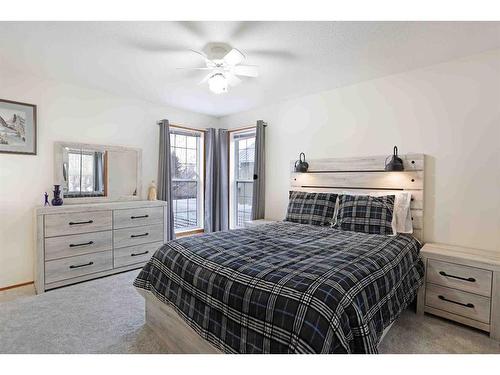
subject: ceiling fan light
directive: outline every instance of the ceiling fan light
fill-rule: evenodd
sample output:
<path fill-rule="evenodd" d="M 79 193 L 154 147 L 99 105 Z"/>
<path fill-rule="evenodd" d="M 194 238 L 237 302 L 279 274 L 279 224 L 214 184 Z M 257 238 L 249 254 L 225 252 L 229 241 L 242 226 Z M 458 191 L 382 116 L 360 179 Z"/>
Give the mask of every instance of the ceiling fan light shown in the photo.
<path fill-rule="evenodd" d="M 228 84 L 227 80 L 224 76 L 224 75 L 220 73 L 217 73 L 212 76 L 208 79 L 209 88 L 213 93 L 218 94 L 226 93 L 228 88 Z"/>

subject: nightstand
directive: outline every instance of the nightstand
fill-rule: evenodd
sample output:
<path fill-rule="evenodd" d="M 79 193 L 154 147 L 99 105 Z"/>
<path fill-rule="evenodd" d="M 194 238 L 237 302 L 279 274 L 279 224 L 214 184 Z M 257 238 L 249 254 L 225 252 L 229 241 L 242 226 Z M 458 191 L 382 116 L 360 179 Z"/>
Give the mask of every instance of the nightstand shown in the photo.
<path fill-rule="evenodd" d="M 420 250 L 425 266 L 425 282 L 418 293 L 417 313 L 421 315 L 425 312 L 455 321 L 488 332 L 493 339 L 500 340 L 500 252 L 488 251 L 441 244 L 428 243 Z"/>
<path fill-rule="evenodd" d="M 244 222 L 244 224 L 243 224 L 245 228 L 251 228 L 259 225 L 263 225 L 267 224 L 276 223 L 276 221 L 272 220 L 263 219 L 260 219 L 256 220 L 252 220 Z"/>

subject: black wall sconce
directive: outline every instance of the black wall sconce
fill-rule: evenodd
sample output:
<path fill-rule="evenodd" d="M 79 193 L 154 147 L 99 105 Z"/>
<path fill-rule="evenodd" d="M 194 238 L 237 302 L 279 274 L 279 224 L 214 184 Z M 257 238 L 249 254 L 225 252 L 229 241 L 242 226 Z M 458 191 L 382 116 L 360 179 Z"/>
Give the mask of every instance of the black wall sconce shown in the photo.
<path fill-rule="evenodd" d="M 306 162 L 305 155 L 302 151 L 299 156 L 299 161 L 298 159 L 295 163 L 295 172 L 302 173 L 308 172 L 309 164 Z M 302 159 L 303 157 L 303 161 Z"/>
<path fill-rule="evenodd" d="M 404 169 L 403 160 L 399 157 L 398 156 L 398 150 L 397 146 L 394 146 L 393 153 L 393 155 L 389 156 L 386 158 L 385 171 L 404 171 Z M 392 158 L 388 164 L 387 161 L 389 157 L 393 157 Z"/>

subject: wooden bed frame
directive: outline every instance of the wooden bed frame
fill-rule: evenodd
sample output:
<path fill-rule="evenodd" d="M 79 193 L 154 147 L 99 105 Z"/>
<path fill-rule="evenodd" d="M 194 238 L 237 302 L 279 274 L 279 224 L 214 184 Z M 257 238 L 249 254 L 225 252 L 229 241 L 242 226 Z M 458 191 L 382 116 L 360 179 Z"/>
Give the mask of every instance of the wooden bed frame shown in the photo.
<path fill-rule="evenodd" d="M 403 159 L 405 172 L 385 172 L 384 168 L 386 156 L 306 160 L 309 164 L 309 169 L 307 173 L 295 173 L 293 160 L 290 165 L 290 182 L 291 190 L 295 190 L 315 192 L 330 192 L 357 191 L 366 193 L 375 192 L 387 192 L 408 191 L 412 193 L 411 209 L 414 231 L 413 235 L 423 243 L 424 217 L 424 154 L 418 154 L 399 155 Z M 168 353 L 214 354 L 222 352 L 200 336 L 180 318 L 173 308 L 157 299 L 154 295 L 141 289 L 137 288 L 138 292 L 145 298 L 145 317 L 146 323 L 158 336 L 165 343 Z M 392 326 L 392 324 L 384 330 L 380 343 Z"/>
<path fill-rule="evenodd" d="M 388 172 L 384 171 L 386 156 L 320 159 L 306 160 L 309 164 L 309 169 L 307 173 L 295 173 L 294 168 L 294 161 L 290 163 L 290 182 L 291 190 L 314 192 L 336 192 L 351 191 L 364 193 L 379 192 L 385 193 L 407 191 L 412 193 L 411 206 L 411 211 L 414 231 L 413 236 L 423 242 L 424 232 L 424 154 L 407 154 L 398 156 L 403 160 L 404 172 Z"/>
<path fill-rule="evenodd" d="M 189 326 L 177 313 L 172 307 L 162 302 L 150 292 L 137 288 L 135 289 L 145 298 L 145 316 L 146 324 L 152 329 L 165 345 L 166 349 L 169 354 L 222 354 L 222 352 L 204 339 Z"/>
<path fill-rule="evenodd" d="M 153 294 L 142 289 L 135 288 L 145 299 L 145 314 L 147 326 L 152 329 L 164 344 L 167 350 L 168 354 L 225 354 L 204 339 L 182 320 L 173 308 L 157 299 Z M 380 343 L 392 327 L 393 321 L 384 331 L 381 337 Z"/>

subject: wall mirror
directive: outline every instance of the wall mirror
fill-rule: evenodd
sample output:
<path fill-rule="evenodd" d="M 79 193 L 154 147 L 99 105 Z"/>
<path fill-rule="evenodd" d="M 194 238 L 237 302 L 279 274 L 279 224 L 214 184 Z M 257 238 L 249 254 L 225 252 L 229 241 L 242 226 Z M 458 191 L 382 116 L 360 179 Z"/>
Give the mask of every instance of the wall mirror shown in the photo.
<path fill-rule="evenodd" d="M 108 201 L 129 200 L 140 199 L 142 195 L 141 186 L 141 150 L 136 148 L 102 145 L 96 145 L 75 143 L 57 142 L 55 146 L 55 184 L 60 184 L 66 203 L 78 203 Z"/>

